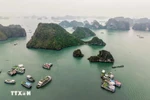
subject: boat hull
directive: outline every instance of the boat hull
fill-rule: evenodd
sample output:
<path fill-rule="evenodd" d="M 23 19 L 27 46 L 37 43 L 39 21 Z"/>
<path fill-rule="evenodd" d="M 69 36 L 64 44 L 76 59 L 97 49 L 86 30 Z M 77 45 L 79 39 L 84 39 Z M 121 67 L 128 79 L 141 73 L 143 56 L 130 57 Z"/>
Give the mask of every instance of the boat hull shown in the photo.
<path fill-rule="evenodd" d="M 26 79 L 31 82 L 35 82 L 36 81 L 28 78 Z"/>
<path fill-rule="evenodd" d="M 38 86 L 37 84 L 36 88 L 38 89 L 41 88 L 45 86 L 53 80 L 51 78 L 50 80 L 43 84 L 44 85 Z"/>

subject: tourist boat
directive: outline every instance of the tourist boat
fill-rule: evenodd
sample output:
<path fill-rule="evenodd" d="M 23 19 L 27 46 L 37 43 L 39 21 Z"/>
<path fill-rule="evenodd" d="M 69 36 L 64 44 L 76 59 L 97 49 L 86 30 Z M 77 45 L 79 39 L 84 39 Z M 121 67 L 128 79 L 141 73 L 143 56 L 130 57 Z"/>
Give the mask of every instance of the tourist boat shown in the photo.
<path fill-rule="evenodd" d="M 119 81 L 106 78 L 106 80 L 103 80 L 106 82 L 110 85 L 116 86 L 120 88 L 121 86 L 121 82 L 119 82 Z"/>
<path fill-rule="evenodd" d="M 16 70 L 11 70 L 10 72 L 10 69 L 7 73 L 9 74 L 7 75 L 13 76 L 17 74 Z"/>
<path fill-rule="evenodd" d="M 16 70 L 17 74 L 24 74 L 26 72 L 23 70 L 18 68 L 14 69 Z"/>
<path fill-rule="evenodd" d="M 35 82 L 34 78 L 30 75 L 28 75 L 26 76 L 28 81 L 33 82 Z"/>
<path fill-rule="evenodd" d="M 26 82 L 24 81 L 20 84 L 23 86 L 28 89 L 31 89 L 32 87 L 32 86 L 30 82 Z"/>
<path fill-rule="evenodd" d="M 112 72 L 109 72 L 107 75 L 105 71 L 106 70 L 102 70 L 101 77 L 103 80 L 110 78 L 108 79 L 114 79 L 114 74 L 113 76 Z"/>
<path fill-rule="evenodd" d="M 113 80 L 103 80 L 106 82 L 110 85 L 115 86 L 115 81 Z"/>
<path fill-rule="evenodd" d="M 113 76 L 112 72 L 109 72 L 107 75 L 105 71 L 106 70 L 102 70 L 101 76 L 102 80 L 102 83 L 105 82 L 109 84 L 109 85 L 118 86 L 116 87 L 121 87 L 122 84 L 120 84 L 122 83 L 116 80 L 114 80 L 114 74 Z"/>
<path fill-rule="evenodd" d="M 121 87 L 121 82 L 120 82 L 116 80 L 115 81 L 115 86 L 120 87 Z"/>
<path fill-rule="evenodd" d="M 123 65 L 119 65 L 121 66 L 112 66 L 112 68 L 121 68 L 125 66 Z"/>
<path fill-rule="evenodd" d="M 23 64 L 19 64 L 19 65 L 12 66 L 14 67 L 11 69 L 16 70 L 17 74 L 24 74 L 25 73 L 25 69 Z"/>
<path fill-rule="evenodd" d="M 23 64 L 20 64 L 18 65 L 13 66 L 12 70 L 13 69 L 20 69 L 24 71 L 25 71 L 24 65 Z"/>
<path fill-rule="evenodd" d="M 51 63 L 47 63 L 42 66 L 44 69 L 49 69 L 54 65 Z"/>
<path fill-rule="evenodd" d="M 45 78 L 41 79 L 38 83 L 36 87 L 37 89 L 42 87 L 49 83 L 52 79 L 51 76 L 46 76 Z"/>
<path fill-rule="evenodd" d="M 25 71 L 24 65 L 23 64 L 19 64 L 18 67 L 19 69 L 20 67 L 20 69 Z"/>
<path fill-rule="evenodd" d="M 113 93 L 115 92 L 115 86 L 111 85 L 110 85 L 106 82 L 104 81 L 101 86 L 101 88 L 102 88 L 109 91 Z"/>
<path fill-rule="evenodd" d="M 6 84 L 15 84 L 16 83 L 15 80 L 8 79 L 4 81 Z"/>
<path fill-rule="evenodd" d="M 108 76 L 110 79 L 114 79 L 114 76 L 111 71 L 110 73 L 109 71 Z"/>
<path fill-rule="evenodd" d="M 100 77 L 104 80 L 109 80 L 108 74 L 106 74 Z"/>

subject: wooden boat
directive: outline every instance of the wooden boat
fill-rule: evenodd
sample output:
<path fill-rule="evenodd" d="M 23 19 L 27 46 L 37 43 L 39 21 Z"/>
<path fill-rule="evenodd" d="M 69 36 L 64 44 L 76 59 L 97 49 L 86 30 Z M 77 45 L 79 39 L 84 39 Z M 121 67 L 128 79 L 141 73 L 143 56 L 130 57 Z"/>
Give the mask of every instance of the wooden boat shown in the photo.
<path fill-rule="evenodd" d="M 121 68 L 125 66 L 123 65 L 119 65 L 121 66 L 112 66 L 112 68 Z"/>

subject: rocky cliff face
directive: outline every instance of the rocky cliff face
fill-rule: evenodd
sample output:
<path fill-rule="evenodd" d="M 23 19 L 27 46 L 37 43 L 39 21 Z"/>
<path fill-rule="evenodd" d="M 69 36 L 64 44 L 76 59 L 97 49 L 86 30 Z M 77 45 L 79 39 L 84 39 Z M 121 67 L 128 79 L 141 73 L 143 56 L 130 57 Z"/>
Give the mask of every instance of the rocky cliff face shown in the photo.
<path fill-rule="evenodd" d="M 117 20 L 112 18 L 111 20 L 110 18 L 106 24 L 106 29 L 111 30 L 129 30 L 130 29 L 130 25 L 129 22 L 120 20 Z"/>
<path fill-rule="evenodd" d="M 129 23 L 131 27 L 134 23 L 134 20 L 130 18 L 118 17 L 113 18 L 118 21 L 124 21 Z"/>
<path fill-rule="evenodd" d="M 18 37 L 25 37 L 26 35 L 25 29 L 24 29 L 19 25 L 14 25 L 4 26 L 0 25 L 0 40 L 5 40 L 9 38 Z"/>
<path fill-rule="evenodd" d="M 149 31 L 150 29 L 150 23 L 137 23 L 133 25 L 132 29 L 134 30 L 147 31 L 145 30 Z"/>
<path fill-rule="evenodd" d="M 92 23 L 91 27 L 93 30 L 100 29 L 104 29 L 104 25 L 103 27 L 101 24 L 100 25 L 98 21 L 94 20 Z"/>
<path fill-rule="evenodd" d="M 109 63 L 113 63 L 114 61 L 114 59 L 110 52 L 106 51 L 107 50 L 103 50 L 98 52 L 100 53 L 96 56 L 92 56 L 87 59 L 91 62 L 98 62 Z"/>
<path fill-rule="evenodd" d="M 45 23 L 39 23 L 39 24 L 34 34 L 31 39 L 27 44 L 27 48 L 38 48 L 45 49 L 60 50 L 66 47 L 74 46 L 76 45 L 80 45 L 84 43 L 84 42 L 77 38 L 73 36 L 60 26 L 56 24 L 50 23 L 51 24 Z"/>
<path fill-rule="evenodd" d="M 84 56 L 81 51 L 82 50 L 78 49 L 74 51 L 73 54 L 74 57 L 83 57 Z"/>
<path fill-rule="evenodd" d="M 87 21 L 84 21 L 85 24 L 84 27 L 95 30 L 100 29 L 104 29 L 106 27 L 101 25 L 101 23 L 100 25 L 98 21 L 94 20 L 91 24 Z"/>
<path fill-rule="evenodd" d="M 81 39 L 93 36 L 95 36 L 95 33 L 90 30 L 90 29 L 82 27 L 77 27 L 76 30 L 71 34 L 77 38 Z"/>

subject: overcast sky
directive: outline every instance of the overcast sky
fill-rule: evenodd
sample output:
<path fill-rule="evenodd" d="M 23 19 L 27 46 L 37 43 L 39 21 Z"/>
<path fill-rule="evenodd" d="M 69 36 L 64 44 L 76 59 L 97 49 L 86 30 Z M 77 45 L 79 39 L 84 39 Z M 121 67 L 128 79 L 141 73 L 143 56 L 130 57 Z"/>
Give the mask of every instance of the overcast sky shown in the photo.
<path fill-rule="evenodd" d="M 71 15 L 84 16 L 106 16 L 110 17 L 115 16 L 120 16 L 139 17 L 150 17 L 150 0 L 0 0 L 0 16 L 4 16 L 2 15 L 8 16 L 12 16 L 33 15 L 57 16 Z"/>

